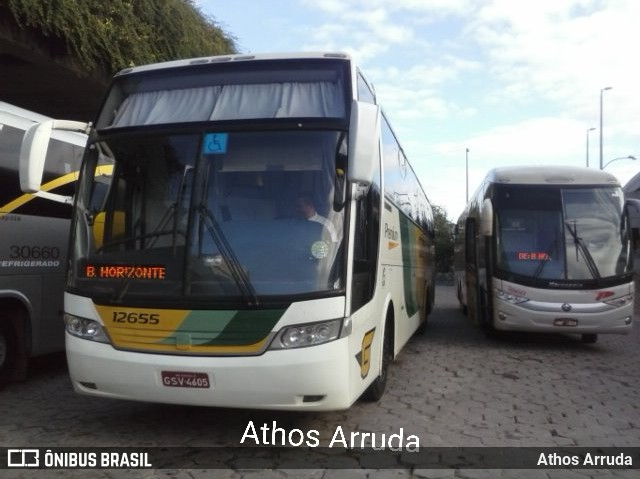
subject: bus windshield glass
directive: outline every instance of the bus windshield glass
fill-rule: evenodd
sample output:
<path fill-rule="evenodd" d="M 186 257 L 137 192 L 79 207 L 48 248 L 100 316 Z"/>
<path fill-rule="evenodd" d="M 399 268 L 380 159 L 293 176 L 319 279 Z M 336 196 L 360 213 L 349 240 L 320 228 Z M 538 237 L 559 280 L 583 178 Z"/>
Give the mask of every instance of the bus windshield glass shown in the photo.
<path fill-rule="evenodd" d="M 178 133 L 158 132 L 109 136 L 91 145 L 82 174 L 94 180 L 83 182 L 77 196 L 70 287 L 106 301 L 144 301 L 145 297 L 158 298 L 159 293 L 167 301 L 242 301 L 252 305 L 276 296 L 330 294 L 343 288 L 342 250 L 344 223 L 343 200 L 347 137 L 345 132 L 325 130 L 244 131 L 221 132 L 205 127 Z"/>
<path fill-rule="evenodd" d="M 630 239 L 628 222 L 625 214 L 623 193 L 619 187 L 553 187 L 496 185 L 496 260 L 498 272 L 504 275 L 515 275 L 532 279 L 596 281 L 629 273 L 631 269 Z"/>

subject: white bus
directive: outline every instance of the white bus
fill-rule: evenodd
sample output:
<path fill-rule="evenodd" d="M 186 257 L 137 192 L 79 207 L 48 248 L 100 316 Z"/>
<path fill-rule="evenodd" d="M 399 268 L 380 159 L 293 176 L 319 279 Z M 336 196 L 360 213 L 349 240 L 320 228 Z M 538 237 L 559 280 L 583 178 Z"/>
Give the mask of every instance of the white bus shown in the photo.
<path fill-rule="evenodd" d="M 44 116 L 0 101 L 0 385 L 15 379 L 25 379 L 29 357 L 64 350 L 64 340 L 62 314 L 69 231 L 72 207 L 70 203 L 64 204 L 49 201 L 21 192 L 19 180 L 19 162 L 20 148 L 25 131 L 35 123 L 49 120 Z M 46 192 L 68 196 L 72 194 L 87 137 L 83 134 L 63 131 L 53 134 L 47 153 L 47 169 L 44 173 L 42 189 Z"/>
<path fill-rule="evenodd" d="M 74 210 L 68 280 L 65 294 L 66 346 L 72 384 L 77 392 L 94 396 L 156 402 L 248 408 L 327 410 L 348 408 L 361 394 L 375 401 L 384 393 L 389 363 L 425 321 L 434 301 L 433 215 L 429 202 L 377 102 L 373 90 L 347 54 L 306 53 L 289 55 L 247 55 L 203 58 L 130 68 L 116 75 L 93 128 L 74 122 L 52 122 L 32 129 L 24 145 L 24 189 L 37 192 L 43 155 L 38 143 L 54 128 L 90 131 Z"/>
<path fill-rule="evenodd" d="M 628 214 L 621 188 L 614 176 L 603 171 L 577 167 L 498 167 L 489 172 L 456 224 L 455 268 L 460 304 L 472 320 L 488 329 L 579 334 L 584 343 L 594 343 L 599 333 L 628 334 L 632 326 L 634 291 L 631 238 Z"/>

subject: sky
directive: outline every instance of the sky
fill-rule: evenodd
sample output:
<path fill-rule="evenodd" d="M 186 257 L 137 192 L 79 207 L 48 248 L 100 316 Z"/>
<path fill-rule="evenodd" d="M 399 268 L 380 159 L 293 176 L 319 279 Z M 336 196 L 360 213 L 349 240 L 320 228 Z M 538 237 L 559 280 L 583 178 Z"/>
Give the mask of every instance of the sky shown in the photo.
<path fill-rule="evenodd" d="M 602 156 L 606 171 L 615 175 L 623 185 L 640 171 L 640 59 L 637 26 L 640 19 L 640 2 L 636 0 L 350 0 L 195 0 L 195 4 L 236 40 L 240 53 L 312 51 L 339 51 L 351 54 L 375 88 L 378 99 L 432 204 L 442 207 L 451 221 L 455 221 L 465 207 L 467 192 L 471 197 L 489 168 L 514 165 L 574 165 L 598 168 L 600 159 L 600 132 L 602 136 Z"/>

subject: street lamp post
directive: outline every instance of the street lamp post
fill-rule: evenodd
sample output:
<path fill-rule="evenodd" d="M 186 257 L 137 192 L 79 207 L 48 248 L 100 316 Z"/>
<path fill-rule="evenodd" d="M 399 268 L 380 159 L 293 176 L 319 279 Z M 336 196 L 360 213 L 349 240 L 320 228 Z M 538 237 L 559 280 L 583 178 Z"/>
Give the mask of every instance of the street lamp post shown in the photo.
<path fill-rule="evenodd" d="M 600 90 L 600 100 L 599 131 L 599 164 L 601 171 L 603 168 L 603 95 L 604 91 L 611 90 L 613 87 L 606 87 L 601 89 Z"/>
<path fill-rule="evenodd" d="M 590 132 L 595 130 L 597 128 L 593 127 L 586 130 L 586 167 L 589 167 L 589 136 Z"/>
<path fill-rule="evenodd" d="M 603 169 L 611 163 L 618 160 L 625 159 L 637 160 L 637 158 L 636 157 L 632 155 L 629 155 L 627 156 L 615 158 L 609 161 L 604 165 L 602 169 Z"/>

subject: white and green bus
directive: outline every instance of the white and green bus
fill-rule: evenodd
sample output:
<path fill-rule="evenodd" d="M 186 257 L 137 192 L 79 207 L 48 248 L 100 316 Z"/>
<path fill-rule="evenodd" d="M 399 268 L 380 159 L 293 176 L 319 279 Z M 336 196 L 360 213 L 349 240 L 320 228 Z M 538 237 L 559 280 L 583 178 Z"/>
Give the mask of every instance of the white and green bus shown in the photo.
<path fill-rule="evenodd" d="M 628 211 L 620 184 L 612 174 L 582 167 L 499 167 L 490 170 L 456 224 L 455 269 L 460 304 L 473 321 L 491 330 L 501 330 L 579 334 L 584 343 L 594 343 L 600 333 L 628 334 L 632 328 L 634 291 L 631 234 Z"/>
<path fill-rule="evenodd" d="M 19 157 L 22 140 L 26 130 L 36 123 L 47 121 L 48 117 L 0 101 L 0 385 L 15 379 L 24 379 L 27 372 L 28 359 L 33 356 L 62 351 L 64 347 L 63 316 L 63 297 L 72 204 L 57 203 L 21 192 L 19 180 Z M 72 196 L 87 136 L 76 132 L 57 131 L 51 137 L 46 159 L 47 167 L 43 174 L 41 195 L 55 194 Z"/>
<path fill-rule="evenodd" d="M 75 391 L 93 396 L 168 403 L 249 408 L 327 410 L 348 408 L 362 395 L 377 401 L 384 392 L 389 364 L 415 332 L 424 326 L 434 300 L 433 216 L 430 204 L 366 79 L 346 54 L 305 53 L 288 55 L 243 55 L 192 59 L 131 68 L 116 75 L 93 127 L 73 122 L 49 122 L 31 130 L 24 145 L 24 190 L 39 191 L 43 151 L 39 144 L 58 128 L 90 132 L 75 203 L 65 304 L 67 358 Z"/>

